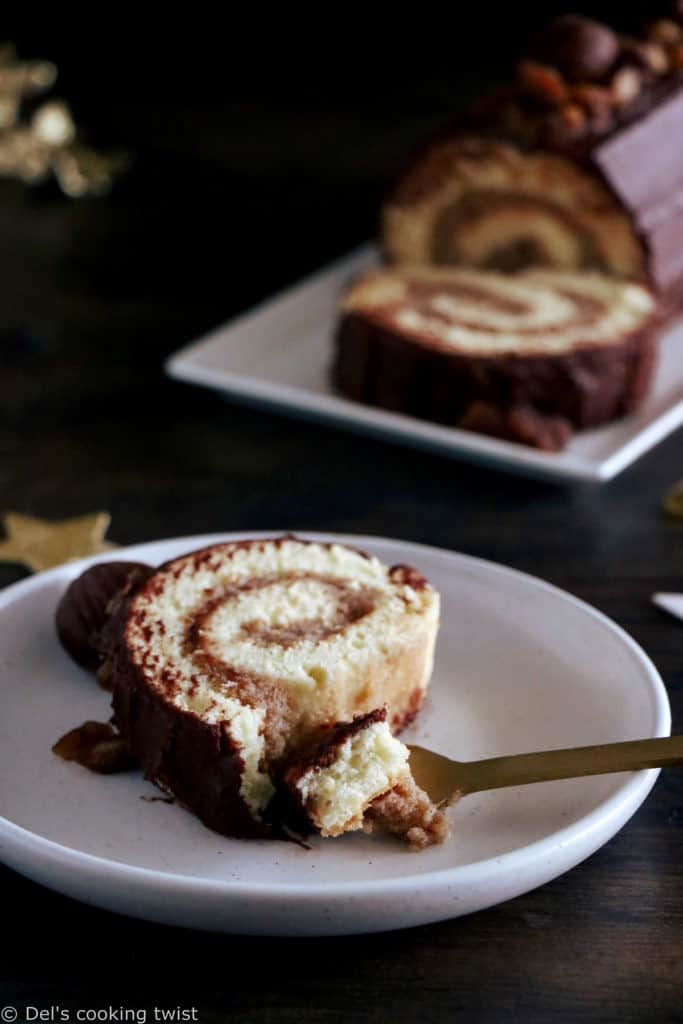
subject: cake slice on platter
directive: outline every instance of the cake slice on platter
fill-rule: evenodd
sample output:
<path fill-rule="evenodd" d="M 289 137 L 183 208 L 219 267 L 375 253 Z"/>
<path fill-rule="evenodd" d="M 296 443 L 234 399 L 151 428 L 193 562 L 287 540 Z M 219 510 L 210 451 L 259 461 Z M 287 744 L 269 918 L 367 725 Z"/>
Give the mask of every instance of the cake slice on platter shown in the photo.
<path fill-rule="evenodd" d="M 596 273 L 536 269 L 510 275 L 471 269 L 409 265 L 371 271 L 353 284 L 342 301 L 333 373 L 337 387 L 351 398 L 387 409 L 552 450 L 562 449 L 574 430 L 606 423 L 636 409 L 646 394 L 654 366 L 659 323 L 652 294 L 643 286 Z"/>

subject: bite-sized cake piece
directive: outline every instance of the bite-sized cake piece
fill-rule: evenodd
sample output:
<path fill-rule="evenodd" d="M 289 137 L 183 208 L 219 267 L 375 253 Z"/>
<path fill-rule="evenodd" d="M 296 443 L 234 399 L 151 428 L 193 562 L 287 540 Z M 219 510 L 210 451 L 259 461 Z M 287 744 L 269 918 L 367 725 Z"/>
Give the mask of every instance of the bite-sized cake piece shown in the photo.
<path fill-rule="evenodd" d="M 410 773 L 408 748 L 391 734 L 385 708 L 380 708 L 346 723 L 338 723 L 315 745 L 289 765 L 283 776 L 283 784 L 302 815 L 305 823 L 328 838 L 361 829 L 371 831 L 374 824 L 384 825 L 417 849 L 446 840 L 449 832 L 445 816 L 431 802 L 427 794 L 417 787 Z"/>
<path fill-rule="evenodd" d="M 328 726 L 385 705 L 392 730 L 398 731 L 418 713 L 430 678 L 439 611 L 439 595 L 417 571 L 405 566 L 387 567 L 374 558 L 347 546 L 309 542 L 290 537 L 220 544 L 179 558 L 159 568 L 129 600 L 111 662 L 115 723 L 146 774 L 214 829 L 227 835 L 264 835 L 270 832 L 269 808 L 284 761 Z"/>
<path fill-rule="evenodd" d="M 607 25 L 571 14 L 555 20 L 536 39 L 513 80 L 475 104 L 473 108 L 419 149 L 403 170 L 385 204 L 383 215 L 383 246 L 389 260 L 400 263 L 456 264 L 510 272 L 538 264 L 566 270 L 591 269 L 646 281 L 671 310 L 683 301 L 683 211 L 679 199 L 683 185 L 683 13 L 677 9 L 663 32 L 661 20 L 647 26 L 638 37 L 618 37 Z"/>
<path fill-rule="evenodd" d="M 599 425 L 634 410 L 645 395 L 654 364 L 657 332 L 653 298 L 645 287 L 592 273 L 533 270 L 511 276 L 484 271 L 416 266 L 370 271 L 350 289 L 342 304 L 333 376 L 339 389 L 356 400 L 432 420 L 488 433 L 553 450 L 563 447 L 573 429 Z"/>

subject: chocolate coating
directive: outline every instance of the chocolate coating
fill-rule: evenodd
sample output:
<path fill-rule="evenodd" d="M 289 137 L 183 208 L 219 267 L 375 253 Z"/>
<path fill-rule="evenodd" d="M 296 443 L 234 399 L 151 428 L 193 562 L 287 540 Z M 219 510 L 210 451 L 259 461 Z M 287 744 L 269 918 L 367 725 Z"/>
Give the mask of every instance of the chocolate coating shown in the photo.
<path fill-rule="evenodd" d="M 497 355 L 466 354 L 421 343 L 386 324 L 382 325 L 355 311 L 342 317 L 336 337 L 336 357 L 333 369 L 334 384 L 346 395 L 363 402 L 437 422 L 482 430 L 481 420 L 472 422 L 472 403 L 479 402 L 501 411 L 495 419 L 495 428 L 485 432 L 556 451 L 568 440 L 569 426 L 579 429 L 603 424 L 635 410 L 645 395 L 655 362 L 657 332 L 653 323 L 609 345 L 586 345 L 561 354 Z M 553 422 L 533 421 L 533 413 L 551 418 Z"/>
<path fill-rule="evenodd" d="M 272 833 L 269 823 L 255 820 L 239 793 L 243 766 L 242 755 L 220 723 L 208 724 L 195 714 L 182 711 L 165 701 L 149 687 L 145 687 L 123 644 L 115 652 L 114 722 L 127 741 L 132 755 L 141 766 L 146 776 L 162 788 L 172 792 L 178 802 L 196 814 L 205 825 L 219 833 L 249 837 L 267 836 Z"/>

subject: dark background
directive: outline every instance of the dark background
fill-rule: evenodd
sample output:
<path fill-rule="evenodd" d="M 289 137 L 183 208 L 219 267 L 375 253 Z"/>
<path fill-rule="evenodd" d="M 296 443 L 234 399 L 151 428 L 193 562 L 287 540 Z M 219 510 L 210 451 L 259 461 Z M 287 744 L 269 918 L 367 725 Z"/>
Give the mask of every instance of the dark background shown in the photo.
<path fill-rule="evenodd" d="M 683 472 L 680 431 L 610 484 L 597 488 L 547 485 L 227 405 L 216 395 L 166 380 L 159 369 L 166 355 L 224 319 L 372 235 L 384 184 L 408 147 L 504 70 L 540 17 L 531 5 L 454 5 L 384 10 L 382 27 L 362 8 L 277 9 L 160 12 L 156 25 L 142 24 L 142 15 L 95 8 L 82 22 L 49 24 L 34 8 L 14 12 L 3 26 L 25 57 L 49 57 L 61 67 L 58 87 L 92 141 L 131 150 L 136 163 L 109 198 L 67 201 L 50 187 L 33 190 L 0 180 L 0 507 L 55 519 L 105 508 L 112 512 L 111 538 L 121 543 L 219 530 L 317 529 L 390 535 L 464 551 L 538 574 L 598 606 L 625 627 L 652 656 L 669 686 L 677 731 L 683 727 L 682 627 L 650 605 L 653 590 L 683 590 L 683 526 L 661 516 L 661 495 Z M 534 893 L 470 918 L 385 936 L 307 941 L 249 940 L 176 931 L 116 917 L 63 899 L 5 870 L 0 873 L 3 918 L 0 1003 L 102 1007 L 197 1005 L 202 1021 L 680 1021 L 683 941 L 683 790 L 681 776 L 671 772 L 623 831 L 585 864 Z M 653 4 L 585 5 L 593 14 L 613 9 L 625 27 Z M 24 577 L 24 568 L 0 563 L 0 586 Z M 543 4 L 546 16 L 565 5 Z"/>

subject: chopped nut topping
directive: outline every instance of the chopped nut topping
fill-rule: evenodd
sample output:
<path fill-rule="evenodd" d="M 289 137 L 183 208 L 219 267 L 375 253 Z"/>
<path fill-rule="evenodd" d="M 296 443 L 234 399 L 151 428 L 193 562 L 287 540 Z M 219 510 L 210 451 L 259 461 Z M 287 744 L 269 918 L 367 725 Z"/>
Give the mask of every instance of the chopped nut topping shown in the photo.
<path fill-rule="evenodd" d="M 571 92 L 573 100 L 586 111 L 591 123 L 591 128 L 597 132 L 603 132 L 608 130 L 612 123 L 613 98 L 609 89 L 594 85 L 586 84 L 573 87 Z"/>
<path fill-rule="evenodd" d="M 611 83 L 611 94 L 613 103 L 618 107 L 627 105 L 635 99 L 640 93 L 642 86 L 642 74 L 637 68 L 631 67 L 622 67 L 614 76 Z"/>
<path fill-rule="evenodd" d="M 557 144 L 565 143 L 577 139 L 583 134 L 587 127 L 588 118 L 585 109 L 576 103 L 568 103 L 554 114 L 548 126 L 548 136 L 551 141 Z"/>
<path fill-rule="evenodd" d="M 683 27 L 679 25 L 674 21 L 669 19 L 659 19 L 651 24 L 647 30 L 648 37 L 651 41 L 660 43 L 665 45 L 678 43 L 683 41 Z"/>
<path fill-rule="evenodd" d="M 525 90 L 538 101 L 548 106 L 560 106 L 569 99 L 569 93 L 567 85 L 559 72 L 552 68 L 526 59 L 519 64 L 518 73 L 520 81 Z"/>
<path fill-rule="evenodd" d="M 645 41 L 637 39 L 627 38 L 622 41 L 621 55 L 626 64 L 632 64 L 641 69 L 656 75 L 666 74 L 670 69 L 670 62 L 666 47 L 659 43 L 651 41 Z"/>

